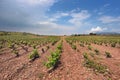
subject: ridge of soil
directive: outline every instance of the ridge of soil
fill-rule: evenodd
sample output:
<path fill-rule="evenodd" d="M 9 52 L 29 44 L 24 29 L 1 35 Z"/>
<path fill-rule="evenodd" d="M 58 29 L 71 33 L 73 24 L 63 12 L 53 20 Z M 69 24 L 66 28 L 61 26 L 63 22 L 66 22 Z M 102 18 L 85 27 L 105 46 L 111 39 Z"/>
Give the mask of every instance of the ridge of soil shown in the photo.
<path fill-rule="evenodd" d="M 27 52 L 19 47 L 20 56 L 18 57 L 14 57 L 14 55 L 11 55 L 11 50 L 7 49 L 2 53 L 6 53 L 5 54 L 1 54 L 0 57 L 0 80 L 108 80 L 108 76 L 106 76 L 97 72 L 96 72 L 91 69 L 84 66 L 84 60 L 83 53 L 86 52 L 94 52 L 94 49 L 98 49 L 100 51 L 100 55 L 96 55 L 96 61 L 98 61 L 103 64 L 104 64 L 110 69 L 111 73 L 111 79 L 114 80 L 120 80 L 120 48 L 113 48 L 109 46 L 105 46 L 93 44 L 90 45 L 94 48 L 90 51 L 87 46 L 86 44 L 85 47 L 81 47 L 77 41 L 75 44 L 77 48 L 76 50 L 72 49 L 72 48 L 69 43 L 66 42 L 65 37 L 61 37 L 63 38 L 53 46 L 50 44 L 48 44 L 37 48 L 40 55 L 40 58 L 38 58 L 34 61 L 33 62 L 29 62 L 28 55 L 33 49 L 34 48 L 28 47 L 29 51 Z M 55 50 L 57 46 L 60 42 L 62 39 L 63 41 L 62 51 L 58 66 L 55 69 L 49 73 L 47 72 L 48 70 L 44 64 L 48 59 L 47 57 L 50 56 L 51 52 Z M 112 58 L 106 58 L 105 53 L 105 51 L 111 52 Z M 47 45 L 51 46 L 50 47 L 50 49 L 46 50 L 45 53 L 42 53 L 41 50 L 43 48 L 45 49 Z"/>
<path fill-rule="evenodd" d="M 106 78 L 101 74 L 95 74 L 92 70 L 88 69 L 87 68 L 83 66 L 83 59 L 82 52 L 78 52 L 72 49 L 70 45 L 64 40 L 63 41 L 63 53 L 61 53 L 61 57 L 60 61 L 61 63 L 56 70 L 55 70 L 49 74 L 48 74 L 44 80 L 97 80 L 95 79 L 100 80 L 106 80 Z M 82 51 L 85 50 L 84 48 Z"/>

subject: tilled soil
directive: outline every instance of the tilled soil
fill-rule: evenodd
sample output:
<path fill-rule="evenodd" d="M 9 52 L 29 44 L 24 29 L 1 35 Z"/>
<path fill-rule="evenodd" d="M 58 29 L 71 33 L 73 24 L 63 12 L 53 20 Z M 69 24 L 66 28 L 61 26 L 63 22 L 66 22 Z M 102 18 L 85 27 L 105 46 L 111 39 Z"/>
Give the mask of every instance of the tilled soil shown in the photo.
<path fill-rule="evenodd" d="M 44 52 L 46 53 L 41 53 L 41 48 L 45 48 L 47 46 L 45 46 L 38 48 L 38 49 L 40 56 L 41 57 L 32 62 L 29 62 L 28 55 L 32 50 L 33 49 L 29 48 L 29 52 L 27 54 L 24 50 L 20 49 L 21 56 L 17 57 L 14 57 L 14 55 L 11 55 L 10 50 L 6 51 L 5 50 L 5 54 L 0 55 L 0 80 L 108 80 L 108 77 L 104 75 L 94 71 L 92 69 L 88 68 L 85 67 L 83 63 L 84 63 L 83 53 L 86 52 L 90 52 L 90 50 L 88 50 L 87 46 L 83 47 L 82 47 L 77 43 L 76 42 L 77 50 L 73 50 L 70 45 L 66 42 L 64 38 L 63 39 L 63 48 L 59 62 L 59 63 L 55 69 L 51 72 L 50 73 L 46 72 L 49 70 L 44 66 L 44 62 L 45 62 L 48 60 L 47 57 L 50 56 L 51 51 L 54 51 L 59 42 L 53 46 L 52 47 L 49 43 L 50 49 L 46 51 Z M 110 69 L 111 75 L 112 80 L 119 80 L 120 78 L 120 50 L 119 48 L 115 48 L 98 45 L 92 44 L 91 46 L 95 47 L 94 48 L 94 49 L 98 49 L 100 52 L 101 53 L 100 56 L 97 56 L 98 60 L 103 64 L 104 64 Z M 106 58 L 105 55 L 105 51 L 107 51 L 111 53 L 112 54 L 112 58 Z M 92 51 L 94 51 L 93 49 Z"/>
<path fill-rule="evenodd" d="M 63 40 L 63 53 L 61 54 L 61 58 L 60 60 L 61 64 L 59 65 L 57 69 L 56 69 L 52 72 L 46 76 L 45 80 L 97 80 L 95 79 L 100 80 L 108 80 L 101 74 L 95 74 L 91 69 L 87 69 L 87 68 L 83 66 L 83 59 L 82 52 L 87 49 L 82 49 L 81 47 L 81 52 L 78 52 L 72 49 L 68 43 L 67 44 L 65 40 Z"/>
<path fill-rule="evenodd" d="M 30 63 L 28 58 L 29 53 L 33 50 L 32 48 L 29 48 L 29 52 L 26 52 L 24 50 L 21 50 L 19 51 L 20 52 L 20 56 L 19 57 L 14 57 L 12 53 L 8 53 L 8 55 L 12 56 L 12 59 L 9 58 L 9 56 L 6 56 L 7 55 L 7 53 L 5 55 L 4 54 L 2 56 L 6 56 L 6 59 L 3 60 L 3 62 L 1 62 L 1 64 L 0 64 L 0 80 L 15 80 L 13 78 L 14 78 L 19 75 L 18 74 L 21 72 L 21 70 L 25 69 L 26 67 L 28 67 L 33 64 L 32 63 Z M 40 52 L 40 51 L 42 47 L 41 48 L 39 48 L 39 52 Z M 16 80 L 18 80 L 17 78 Z M 38 53 L 41 54 L 41 53 Z M 50 44 L 49 44 L 50 45 Z M 43 47 L 44 47 L 44 46 Z M 11 54 L 11 55 L 10 54 Z M 23 74 L 23 73 L 22 73 Z"/>
<path fill-rule="evenodd" d="M 111 74 L 111 78 L 114 80 L 120 80 L 120 48 L 114 48 L 109 46 L 109 47 L 104 46 L 100 45 L 92 44 L 92 46 L 93 46 L 99 50 L 100 51 L 100 55 L 102 55 L 101 60 L 100 58 L 101 63 L 106 64 L 104 65 L 108 65 L 107 66 L 110 70 Z M 106 58 L 105 53 L 105 51 L 110 52 L 110 53 L 112 56 L 112 58 Z"/>
<path fill-rule="evenodd" d="M 46 73 L 45 69 L 44 62 L 47 61 L 47 57 L 50 55 L 51 51 L 55 50 L 55 49 L 59 42 L 56 44 L 54 45 L 56 46 L 50 46 L 50 50 L 49 50 L 46 52 L 41 54 L 39 59 L 35 60 L 34 62 L 28 63 L 29 65 L 22 70 L 20 72 L 17 76 L 16 74 L 16 77 L 11 78 L 14 80 L 39 80 L 43 79 L 43 77 Z"/>

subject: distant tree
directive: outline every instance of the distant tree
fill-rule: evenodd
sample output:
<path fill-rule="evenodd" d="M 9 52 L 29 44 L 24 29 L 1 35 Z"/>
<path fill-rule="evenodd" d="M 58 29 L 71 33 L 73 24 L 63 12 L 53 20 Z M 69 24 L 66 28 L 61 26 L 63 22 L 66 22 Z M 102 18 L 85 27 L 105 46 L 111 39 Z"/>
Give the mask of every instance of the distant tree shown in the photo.
<path fill-rule="evenodd" d="M 27 33 L 25 32 L 21 33 L 24 35 L 27 35 Z"/>
<path fill-rule="evenodd" d="M 0 34 L 1 36 L 6 35 L 8 35 L 8 32 L 0 32 Z"/>
<path fill-rule="evenodd" d="M 96 35 L 96 33 L 89 33 L 89 35 Z"/>

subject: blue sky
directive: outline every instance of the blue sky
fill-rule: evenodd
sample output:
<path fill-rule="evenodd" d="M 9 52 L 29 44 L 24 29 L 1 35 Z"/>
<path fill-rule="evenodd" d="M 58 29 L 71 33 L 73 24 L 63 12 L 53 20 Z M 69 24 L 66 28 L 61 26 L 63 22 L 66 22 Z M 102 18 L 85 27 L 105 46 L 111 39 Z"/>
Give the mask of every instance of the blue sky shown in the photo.
<path fill-rule="evenodd" d="M 100 32 L 120 32 L 120 1 L 118 0 L 0 0 L 0 30 L 3 31 L 11 31 L 28 32 L 38 34 L 50 35 L 52 34 L 57 35 L 81 33 Z"/>

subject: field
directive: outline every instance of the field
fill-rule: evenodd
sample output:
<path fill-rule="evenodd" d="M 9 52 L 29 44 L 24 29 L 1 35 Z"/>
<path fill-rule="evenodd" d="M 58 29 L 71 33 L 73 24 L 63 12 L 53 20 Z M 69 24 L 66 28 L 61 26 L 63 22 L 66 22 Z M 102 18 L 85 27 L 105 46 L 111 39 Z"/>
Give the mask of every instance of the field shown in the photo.
<path fill-rule="evenodd" d="M 0 80 L 97 80 L 120 80 L 120 36 L 41 36 L 32 34 L 24 33 L 13 32 L 10 32 L 6 33 L 0 33 Z"/>

